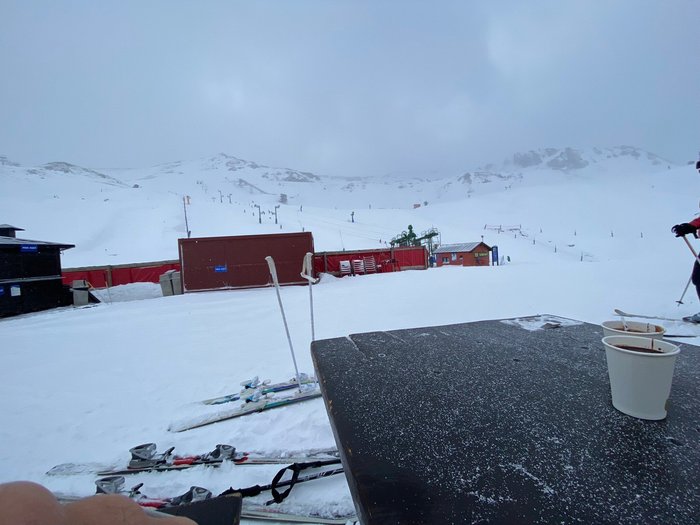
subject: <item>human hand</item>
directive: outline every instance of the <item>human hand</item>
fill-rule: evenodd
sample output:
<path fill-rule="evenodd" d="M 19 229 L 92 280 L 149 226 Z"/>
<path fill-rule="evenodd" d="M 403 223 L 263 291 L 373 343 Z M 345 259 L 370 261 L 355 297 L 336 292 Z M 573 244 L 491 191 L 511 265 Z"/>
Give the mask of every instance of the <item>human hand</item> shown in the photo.
<path fill-rule="evenodd" d="M 99 495 L 62 505 L 50 491 L 42 486 L 32 482 L 20 481 L 0 484 L 0 525 L 197 525 L 194 521 L 182 517 L 162 516 L 150 516 L 135 502 L 125 496 L 117 495 Z"/>
<path fill-rule="evenodd" d="M 697 228 L 689 223 L 682 223 L 676 225 L 672 227 L 671 231 L 678 237 L 686 235 L 692 233 L 697 239 L 697 233 L 696 235 Z"/>

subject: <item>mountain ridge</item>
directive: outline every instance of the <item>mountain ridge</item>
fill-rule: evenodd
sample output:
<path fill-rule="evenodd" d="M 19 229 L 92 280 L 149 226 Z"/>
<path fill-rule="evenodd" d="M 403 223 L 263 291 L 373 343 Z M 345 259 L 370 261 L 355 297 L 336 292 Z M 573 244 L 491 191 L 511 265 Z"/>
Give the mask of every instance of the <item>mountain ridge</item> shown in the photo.
<path fill-rule="evenodd" d="M 223 154 L 187 161 L 176 161 L 144 169 L 106 169 L 92 170 L 61 161 L 34 167 L 23 167 L 5 157 L 0 167 L 4 191 L 0 193 L 1 221 L 24 228 L 29 237 L 77 245 L 65 253 L 67 267 L 177 258 L 177 240 L 191 231 L 195 237 L 312 231 L 318 251 L 381 247 L 411 223 L 417 232 L 437 227 L 445 242 L 470 242 L 485 234 L 488 243 L 494 234 L 485 225 L 520 225 L 510 244 L 526 238 L 542 249 L 556 248 L 557 256 L 589 261 L 608 257 L 600 248 L 590 247 L 583 237 L 593 208 L 600 211 L 605 223 L 596 234 L 598 238 L 616 239 L 625 234 L 643 242 L 642 230 L 656 228 L 657 217 L 646 217 L 630 223 L 630 205 L 656 209 L 660 206 L 685 208 L 695 210 L 698 204 L 689 195 L 673 193 L 682 180 L 696 178 L 695 171 L 682 167 L 672 170 L 638 148 L 612 150 L 548 149 L 526 158 L 526 167 L 493 166 L 441 179 L 417 178 L 402 179 L 310 177 L 298 170 L 275 168 Z M 575 169 L 552 169 L 547 163 L 553 159 L 570 158 L 576 153 Z M 550 208 L 567 219 L 556 224 L 549 222 Z M 508 250 L 505 238 L 497 243 Z M 578 158 L 588 162 L 582 168 Z M 620 196 L 626 196 L 621 207 Z"/>
<path fill-rule="evenodd" d="M 343 176 L 319 175 L 312 172 L 284 167 L 275 167 L 244 159 L 224 153 L 198 159 L 172 161 L 148 167 L 116 168 L 94 168 L 81 166 L 65 161 L 54 161 L 38 166 L 23 165 L 10 159 L 6 156 L 0 156 L 0 166 L 38 170 L 32 173 L 38 173 L 42 170 L 69 173 L 85 173 L 113 182 L 124 182 L 106 173 L 124 173 L 130 171 L 149 172 L 150 178 L 154 172 L 166 174 L 184 174 L 183 169 L 190 168 L 190 171 L 214 171 L 222 169 L 232 172 L 247 170 L 257 173 L 263 178 L 274 181 L 295 182 L 318 182 L 326 179 L 352 181 L 375 181 L 379 180 L 402 181 L 427 181 L 453 178 L 462 180 L 469 179 L 466 175 L 476 174 L 483 179 L 488 173 L 497 176 L 503 172 L 520 172 L 533 169 L 545 169 L 564 172 L 573 172 L 614 159 L 627 158 L 638 160 L 646 160 L 652 166 L 678 166 L 679 164 L 637 147 L 624 145 L 620 146 L 583 148 L 564 147 L 560 148 L 546 147 L 516 152 L 509 156 L 499 163 L 490 163 L 453 175 L 438 176 L 429 174 L 425 176 Z"/>

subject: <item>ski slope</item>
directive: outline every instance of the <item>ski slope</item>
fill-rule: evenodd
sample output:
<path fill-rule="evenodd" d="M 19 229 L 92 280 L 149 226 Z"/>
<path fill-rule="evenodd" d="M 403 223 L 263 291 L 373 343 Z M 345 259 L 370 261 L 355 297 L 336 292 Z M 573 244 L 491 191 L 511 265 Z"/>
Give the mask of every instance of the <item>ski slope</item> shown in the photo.
<path fill-rule="evenodd" d="M 677 318 L 700 310 L 693 288 L 678 305 L 694 261 L 684 242 L 670 234 L 671 225 L 689 220 L 697 214 L 700 176 L 691 166 L 654 165 L 645 158 L 617 158 L 576 170 L 520 169 L 520 177 L 459 186 L 459 178 L 420 181 L 357 181 L 351 192 L 347 181 L 321 177 L 304 182 L 280 180 L 304 172 L 266 170 L 268 178 L 248 164 L 232 172 L 226 166 L 230 156 L 139 170 L 103 170 L 61 166 L 62 170 L 1 165 L 0 221 L 25 229 L 21 237 L 77 244 L 63 256 L 63 267 L 177 258 L 177 238 L 185 236 L 183 196 L 191 196 L 187 219 L 194 236 L 312 231 L 317 251 L 379 247 L 412 224 L 417 232 L 437 226 L 443 243 L 483 240 L 511 260 L 503 266 L 471 268 L 451 267 L 338 279 L 325 274 L 313 289 L 317 338 L 341 337 L 352 333 L 515 317 L 547 313 L 598 324 L 613 317 L 613 308 Z M 0 320 L 0 413 L 0 481 L 34 479 L 55 491 L 87 495 L 94 492 L 94 476 L 50 477 L 44 473 L 55 464 L 72 461 L 125 463 L 130 446 L 151 441 L 180 453 L 207 452 L 219 443 L 269 453 L 335 446 L 328 419 L 321 399 L 177 433 L 167 432 L 170 424 L 202 413 L 195 401 L 237 391 L 239 382 L 256 375 L 276 381 L 292 378 L 294 370 L 274 289 L 211 292 L 161 298 L 158 285 L 140 283 L 100 292 L 105 303 L 86 309 L 64 308 Z M 141 474 L 133 478 L 150 497 L 177 495 L 198 484 L 218 493 L 228 488 L 270 483 L 277 466 L 225 466 L 219 469 L 195 468 L 183 472 Z M 354 507 L 344 479 L 340 476 L 299 485 L 280 507 L 295 512 L 349 513 Z M 308 288 L 284 287 L 281 294 L 300 371 L 312 372 Z M 700 335 L 700 327 L 665 321 L 669 333 Z M 271 214 L 256 216 L 254 203 L 266 212 L 278 205 L 278 225 Z M 288 204 L 279 203 L 280 193 L 288 193 Z M 413 203 L 429 202 L 414 210 Z"/>

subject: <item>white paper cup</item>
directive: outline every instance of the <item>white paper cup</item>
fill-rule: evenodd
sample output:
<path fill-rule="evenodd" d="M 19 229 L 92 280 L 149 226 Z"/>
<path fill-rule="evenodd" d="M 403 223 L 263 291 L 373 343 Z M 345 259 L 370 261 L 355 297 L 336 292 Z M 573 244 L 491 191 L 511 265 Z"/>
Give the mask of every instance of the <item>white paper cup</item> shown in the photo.
<path fill-rule="evenodd" d="M 624 336 L 609 336 L 602 339 L 605 348 L 613 405 L 618 410 L 633 417 L 649 420 L 662 420 L 667 416 L 666 404 L 670 394 L 676 358 L 680 351 L 679 347 L 669 342 L 646 337 Z M 648 353 L 626 349 L 620 347 L 631 347 L 657 351 L 657 353 Z"/>
<path fill-rule="evenodd" d="M 624 330 L 624 325 L 622 321 L 606 321 L 601 324 L 604 337 L 617 335 L 634 336 L 648 337 L 656 339 L 662 339 L 666 331 L 664 327 L 655 324 L 630 321 L 625 322 L 629 330 Z"/>

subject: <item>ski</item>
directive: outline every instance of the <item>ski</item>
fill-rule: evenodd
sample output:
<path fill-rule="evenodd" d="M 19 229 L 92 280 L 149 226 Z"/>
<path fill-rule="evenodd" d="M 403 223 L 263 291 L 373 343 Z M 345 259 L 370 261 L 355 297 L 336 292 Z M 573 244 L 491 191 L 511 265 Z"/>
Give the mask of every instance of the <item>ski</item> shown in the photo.
<path fill-rule="evenodd" d="M 267 491 L 271 491 L 273 498 L 265 504 L 281 503 L 288 496 L 295 484 L 340 474 L 344 472 L 342 466 L 330 469 L 323 468 L 340 464 L 340 459 L 334 458 L 304 463 L 295 463 L 285 467 L 278 472 L 269 485 L 254 485 L 249 487 L 236 489 L 231 488 L 214 497 L 210 490 L 202 487 L 193 486 L 184 494 L 174 497 L 152 498 L 142 493 L 143 482 L 138 484 L 129 489 L 125 489 L 125 477 L 120 475 L 103 477 L 95 481 L 96 489 L 96 494 L 120 494 L 128 497 L 143 507 L 168 512 L 177 507 L 186 506 L 208 501 L 213 503 L 217 500 L 229 497 L 243 498 L 256 496 Z M 63 503 L 81 499 L 81 497 L 69 494 L 55 493 L 56 498 Z M 250 513 L 264 513 L 256 506 L 249 506 Z M 325 469 L 304 475 L 299 474 L 306 469 Z M 290 470 L 293 474 L 291 479 L 282 480 L 283 476 Z M 277 490 L 283 487 L 287 489 L 281 492 Z"/>
<path fill-rule="evenodd" d="M 107 466 L 96 463 L 66 463 L 58 465 L 48 471 L 46 475 L 69 475 L 95 473 L 101 476 L 105 476 L 153 471 L 165 471 L 186 469 L 199 465 L 219 466 L 224 460 L 236 460 L 236 449 L 230 445 L 218 444 L 214 450 L 205 454 L 184 456 L 173 455 L 174 446 L 159 454 L 155 452 L 158 446 L 154 443 L 147 443 L 130 448 L 131 459 L 125 469 L 112 465 Z"/>
<path fill-rule="evenodd" d="M 308 525 L 359 525 L 356 515 L 330 517 L 315 513 L 300 513 L 286 512 L 260 504 L 253 504 L 244 502 L 239 517 L 254 521 L 269 521 L 279 523 L 304 523 Z M 177 506 L 168 506 L 169 500 L 165 498 L 161 499 L 139 496 L 129 491 L 118 492 L 133 499 L 139 498 L 149 516 L 162 518 L 169 508 L 176 510 Z M 53 494 L 61 503 L 67 503 L 84 499 L 84 497 L 57 492 Z M 201 501 L 211 501 L 212 497 Z"/>
<path fill-rule="evenodd" d="M 629 313 L 618 309 L 614 309 L 615 314 L 624 317 L 630 317 L 647 319 L 660 320 L 679 322 L 685 322 L 693 324 L 700 324 L 690 320 L 690 317 L 674 318 L 665 317 L 659 316 L 654 316 L 639 314 Z"/>
<path fill-rule="evenodd" d="M 288 397 L 278 397 L 268 394 L 269 398 L 261 395 L 252 396 L 238 408 L 208 414 L 191 419 L 173 423 L 169 426 L 168 430 L 172 432 L 180 432 L 189 430 L 215 423 L 247 415 L 293 404 L 313 399 L 321 396 L 320 387 L 316 386 L 315 387 L 307 388 Z"/>
<path fill-rule="evenodd" d="M 108 476 L 95 481 L 97 495 L 104 494 L 119 494 L 130 498 L 143 507 L 155 509 L 161 509 L 208 499 L 212 498 L 212 493 L 207 489 L 200 487 L 193 486 L 185 493 L 179 496 L 168 498 L 151 498 L 141 493 L 140 490 L 143 486 L 143 482 L 138 484 L 129 489 L 124 489 L 125 477 L 118 475 L 116 476 Z M 81 496 L 59 492 L 54 492 L 54 496 L 62 503 L 74 502 L 83 499 L 88 496 Z"/>
<path fill-rule="evenodd" d="M 126 467 L 96 463 L 66 463 L 58 465 L 48 471 L 46 475 L 59 476 L 90 474 L 102 476 L 127 475 L 148 472 L 178 471 L 201 465 L 217 467 L 227 460 L 235 465 L 286 464 L 308 461 L 312 459 L 330 459 L 339 457 L 336 449 L 314 449 L 293 453 L 267 456 L 263 454 L 252 452 L 236 452 L 235 448 L 228 445 L 218 445 L 214 451 L 202 455 L 182 456 L 172 456 L 173 447 L 160 454 L 155 454 L 156 444 L 150 443 L 144 445 L 140 445 L 131 449 L 132 459 Z"/>
<path fill-rule="evenodd" d="M 257 375 L 254 378 L 240 383 L 242 390 L 238 392 L 203 400 L 199 403 L 207 405 L 214 405 L 223 404 L 239 400 L 253 394 L 256 390 L 260 390 L 264 394 L 280 392 L 297 388 L 297 379 L 293 378 L 287 381 L 271 384 L 268 380 L 261 382 Z M 302 385 L 316 383 L 317 381 L 314 376 L 303 373 L 300 376 Z"/>
<path fill-rule="evenodd" d="M 338 459 L 339 455 L 337 449 L 331 448 L 326 449 L 311 449 L 298 454 L 271 456 L 245 453 L 234 460 L 234 465 L 245 465 L 284 464 L 301 463 L 315 460 Z"/>
<path fill-rule="evenodd" d="M 277 509 L 262 505 L 251 504 L 244 502 L 241 513 L 241 517 L 246 519 L 290 523 L 303 523 L 317 525 L 354 525 L 358 523 L 356 515 L 334 517 L 327 517 L 316 514 L 307 514 L 284 512 Z"/>

